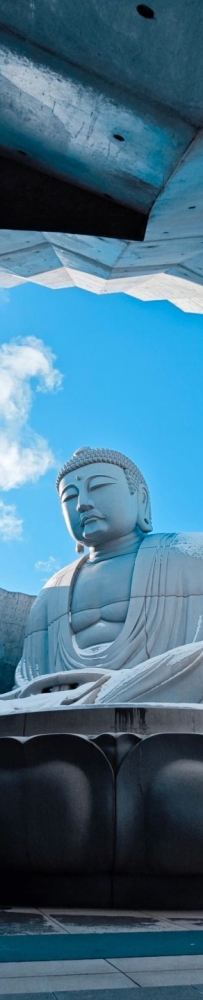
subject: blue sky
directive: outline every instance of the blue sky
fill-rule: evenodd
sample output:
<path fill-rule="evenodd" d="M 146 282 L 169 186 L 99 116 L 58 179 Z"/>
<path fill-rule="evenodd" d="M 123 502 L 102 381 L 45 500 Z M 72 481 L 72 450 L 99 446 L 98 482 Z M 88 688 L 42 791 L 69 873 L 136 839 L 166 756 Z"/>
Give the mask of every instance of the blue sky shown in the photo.
<path fill-rule="evenodd" d="M 0 293 L 0 521 L 1 587 L 36 594 L 54 570 L 75 558 L 74 544 L 65 528 L 55 487 L 57 471 L 76 448 L 84 445 L 113 447 L 126 453 L 139 465 L 151 490 L 154 530 L 203 531 L 203 480 L 202 457 L 203 407 L 203 316 L 183 313 L 167 302 L 145 303 L 123 294 L 99 296 L 76 288 L 53 291 L 33 284 L 26 284 Z"/>

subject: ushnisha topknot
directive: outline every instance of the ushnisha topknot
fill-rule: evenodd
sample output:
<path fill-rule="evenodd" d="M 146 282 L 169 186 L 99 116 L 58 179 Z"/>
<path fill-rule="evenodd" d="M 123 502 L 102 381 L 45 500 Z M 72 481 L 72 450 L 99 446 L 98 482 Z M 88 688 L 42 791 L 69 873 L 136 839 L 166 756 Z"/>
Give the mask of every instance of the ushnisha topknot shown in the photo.
<path fill-rule="evenodd" d="M 143 486 L 147 491 L 149 498 L 150 509 L 149 512 L 149 519 L 151 523 L 151 506 L 149 490 L 145 479 L 138 467 L 125 455 L 117 451 L 104 448 L 93 448 L 86 446 L 75 451 L 73 455 L 62 467 L 58 475 L 56 483 L 57 490 L 59 491 L 59 485 L 61 480 L 66 474 L 83 466 L 98 462 L 103 462 L 110 463 L 122 468 L 125 474 L 131 495 L 133 494 L 139 486 Z"/>

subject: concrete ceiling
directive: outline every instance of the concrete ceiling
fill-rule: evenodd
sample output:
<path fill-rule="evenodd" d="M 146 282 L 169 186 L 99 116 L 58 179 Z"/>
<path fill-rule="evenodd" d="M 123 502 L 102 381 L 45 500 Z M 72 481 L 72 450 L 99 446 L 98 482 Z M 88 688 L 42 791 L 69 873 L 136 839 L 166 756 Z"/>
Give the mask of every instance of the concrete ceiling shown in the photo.
<path fill-rule="evenodd" d="M 82 69 L 54 55 L 27 43 L 15 35 L 11 37 L 2 32 L 0 39 L 0 68 L 1 90 L 0 124 L 1 146 L 19 160 L 25 159 L 35 165 L 101 194 L 105 194 L 132 208 L 148 213 L 161 190 L 195 135 L 195 126 L 167 108 L 167 114 L 165 109 L 133 90 L 125 90 L 121 76 L 119 87 L 112 80 L 100 79 L 89 72 L 89 68 Z"/>
<path fill-rule="evenodd" d="M 187 121 L 197 126 L 201 125 L 203 118 L 203 85 L 202 62 L 203 34 L 203 4 L 198 0 L 150 0 L 150 7 L 155 16 L 150 19 L 139 15 L 136 0 L 104 0 L 82 0 L 82 5 L 72 0 L 29 0 L 21 0 L 20 5 L 13 0 L 1 0 L 1 23 L 7 31 L 7 41 L 12 49 L 14 42 L 22 43 L 25 55 L 29 45 L 32 50 L 33 60 L 39 56 L 42 64 L 50 64 L 52 57 L 56 58 L 64 73 L 81 71 L 83 76 L 90 76 L 92 89 L 97 86 L 101 91 L 101 81 L 106 82 L 116 97 L 116 91 L 129 91 L 134 98 L 143 95 L 148 103 L 153 101 L 172 110 Z"/>
<path fill-rule="evenodd" d="M 154 0 L 152 8 L 141 4 L 141 9 L 152 14 L 152 18 L 140 16 L 140 5 L 131 0 L 83 0 L 82 6 L 71 0 L 24 0 L 18 5 L 12 0 L 1 0 L 0 45 L 1 106 L 0 113 L 0 139 L 2 148 L 19 159 L 26 158 L 37 166 L 112 198 L 147 214 L 201 125 L 203 117 L 203 76 L 202 72 L 203 10 L 199 0 L 170 0 L 169 4 L 160 0 Z"/>
<path fill-rule="evenodd" d="M 122 290 L 141 298 L 169 298 L 184 307 L 201 311 L 203 301 L 203 215 L 202 192 L 203 148 L 203 85 L 202 60 L 203 36 L 203 6 L 199 0 L 151 0 L 150 6 L 127 0 L 83 0 L 82 6 L 71 0 L 22 0 L 19 6 L 12 0 L 1 0 L 0 51 L 1 104 L 0 111 L 0 142 L 4 156 L 64 180 L 98 196 L 106 197 L 146 219 L 135 242 L 81 237 L 48 231 L 54 227 L 42 221 L 43 234 L 38 223 L 38 233 L 24 234 L 23 245 L 19 246 L 20 232 L 13 238 L 11 230 L 1 230 L 1 283 L 33 279 L 55 287 L 75 283 L 99 292 Z"/>

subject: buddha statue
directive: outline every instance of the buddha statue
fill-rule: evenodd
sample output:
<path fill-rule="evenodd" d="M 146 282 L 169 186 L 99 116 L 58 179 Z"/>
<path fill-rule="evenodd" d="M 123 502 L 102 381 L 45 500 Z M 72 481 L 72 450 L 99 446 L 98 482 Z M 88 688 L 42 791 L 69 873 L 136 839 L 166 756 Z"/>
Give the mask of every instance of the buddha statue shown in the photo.
<path fill-rule="evenodd" d="M 66 527 L 75 541 L 79 558 L 50 579 L 33 604 L 27 624 L 22 658 L 17 668 L 13 696 L 28 698 L 34 694 L 49 699 L 51 691 L 58 691 L 60 704 L 100 704 L 145 703 L 203 703 L 203 534 L 152 533 L 150 491 L 141 472 L 129 458 L 115 451 L 85 447 L 75 452 L 62 468 L 58 477 L 57 486 Z"/>

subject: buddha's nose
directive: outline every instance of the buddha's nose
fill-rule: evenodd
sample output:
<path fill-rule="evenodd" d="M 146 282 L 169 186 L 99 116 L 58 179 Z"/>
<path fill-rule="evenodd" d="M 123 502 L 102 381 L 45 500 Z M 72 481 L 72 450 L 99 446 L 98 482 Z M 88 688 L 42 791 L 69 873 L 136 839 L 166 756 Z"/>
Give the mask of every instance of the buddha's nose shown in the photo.
<path fill-rule="evenodd" d="M 90 511 L 93 507 L 93 504 L 91 503 L 85 503 L 80 502 L 80 499 L 78 499 L 77 507 L 77 511 L 80 513 L 82 513 L 90 509 Z"/>

